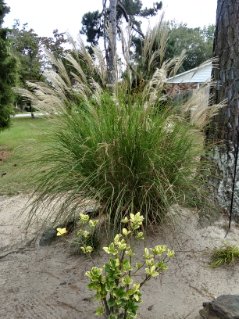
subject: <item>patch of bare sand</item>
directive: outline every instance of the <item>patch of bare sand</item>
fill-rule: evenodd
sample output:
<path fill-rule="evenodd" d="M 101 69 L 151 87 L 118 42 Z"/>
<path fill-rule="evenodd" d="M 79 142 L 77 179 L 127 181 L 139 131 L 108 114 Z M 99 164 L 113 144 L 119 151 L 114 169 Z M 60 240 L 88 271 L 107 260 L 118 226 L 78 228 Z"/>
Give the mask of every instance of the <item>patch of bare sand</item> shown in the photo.
<path fill-rule="evenodd" d="M 85 271 L 91 267 L 91 263 L 82 256 L 70 256 L 64 238 L 47 247 L 39 247 L 36 242 L 34 247 L 23 250 L 17 250 L 32 238 L 33 232 L 25 234 L 25 228 L 27 213 L 26 205 L 28 198 L 21 195 L 13 197 L 0 197 L 0 206 L 0 318 L 13 319 L 32 319 L 36 318 L 53 319 L 93 319 L 96 305 L 92 298 L 92 293 L 87 290 L 87 280 L 84 275 Z M 226 220 L 221 219 L 210 226 L 202 228 L 198 227 L 198 216 L 188 210 L 175 207 L 172 211 L 173 221 L 160 227 L 154 235 L 147 238 L 146 245 L 165 244 L 176 251 L 176 258 L 169 264 L 169 270 L 158 279 L 148 282 L 143 290 L 143 304 L 141 305 L 139 319 L 179 319 L 186 318 L 193 319 L 198 318 L 198 313 L 203 301 L 210 300 L 215 296 L 223 294 L 238 293 L 239 281 L 238 271 L 239 265 L 228 268 L 210 269 L 208 265 L 210 252 L 215 247 L 221 245 L 224 241 Z M 231 243 L 239 245 L 239 227 L 234 224 L 226 240 Z M 97 255 L 94 262 L 100 265 L 103 261 L 103 255 Z M 138 256 L 140 257 L 143 244 L 137 246 Z M 34 226 L 38 228 L 38 220 Z"/>
<path fill-rule="evenodd" d="M 11 154 L 10 151 L 6 150 L 0 150 L 0 164 L 5 161 L 9 158 Z"/>

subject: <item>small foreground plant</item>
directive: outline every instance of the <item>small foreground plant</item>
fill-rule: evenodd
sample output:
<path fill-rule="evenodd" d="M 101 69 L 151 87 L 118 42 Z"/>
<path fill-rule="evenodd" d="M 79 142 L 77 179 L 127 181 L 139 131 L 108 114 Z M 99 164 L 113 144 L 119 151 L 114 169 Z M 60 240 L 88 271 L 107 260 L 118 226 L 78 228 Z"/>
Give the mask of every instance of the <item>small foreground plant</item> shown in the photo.
<path fill-rule="evenodd" d="M 78 229 L 73 239 L 70 244 L 73 253 L 77 254 L 80 253 L 89 253 L 96 249 L 98 249 L 97 248 L 99 244 L 99 240 L 97 234 L 97 229 L 96 227 L 98 223 L 98 220 L 96 220 L 90 219 L 89 215 L 82 213 L 80 213 L 79 219 L 79 223 L 77 223 L 77 227 Z"/>
<path fill-rule="evenodd" d="M 67 230 L 66 227 L 62 228 L 58 227 L 60 228 L 55 229 L 57 230 L 57 234 L 55 234 L 59 237 L 64 235 L 67 234 Z"/>
<path fill-rule="evenodd" d="M 223 265 L 228 264 L 228 265 L 233 263 L 239 260 L 239 247 L 235 245 L 233 245 L 225 244 L 225 245 L 219 248 L 215 248 L 212 255 L 211 260 L 210 266 L 213 268 L 216 268 Z"/>
<path fill-rule="evenodd" d="M 117 234 L 109 246 L 102 248 L 109 256 L 108 261 L 101 267 L 92 267 L 86 274 L 90 281 L 88 286 L 90 290 L 95 291 L 96 298 L 100 301 L 101 305 L 96 311 L 96 315 L 109 319 L 132 319 L 137 317 L 137 312 L 142 295 L 141 290 L 142 286 L 153 277 L 157 277 L 161 273 L 167 269 L 167 264 L 170 258 L 174 256 L 174 251 L 170 250 L 164 245 L 157 245 L 152 248 L 144 248 L 143 262 L 139 263 L 132 260 L 135 254 L 132 249 L 132 239 L 144 239 L 144 235 L 141 230 L 144 217 L 140 213 L 134 214 L 131 213 L 129 217 L 125 217 L 122 221 L 125 225 L 121 233 Z M 83 246 L 82 251 L 87 254 L 92 254 L 93 248 L 89 246 Z M 144 276 L 140 276 L 141 280 L 136 281 L 132 278 L 141 270 Z M 88 218 L 86 222 L 90 222 Z"/>

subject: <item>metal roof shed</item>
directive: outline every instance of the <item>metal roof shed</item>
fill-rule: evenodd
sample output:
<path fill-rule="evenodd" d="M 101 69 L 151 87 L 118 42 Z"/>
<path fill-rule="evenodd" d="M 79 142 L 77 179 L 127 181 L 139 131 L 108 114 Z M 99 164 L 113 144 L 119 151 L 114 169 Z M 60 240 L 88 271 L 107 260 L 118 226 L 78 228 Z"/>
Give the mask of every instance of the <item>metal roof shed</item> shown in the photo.
<path fill-rule="evenodd" d="M 179 74 L 175 76 L 171 77 L 167 79 L 167 83 L 171 84 L 190 83 L 199 83 L 197 84 L 209 82 L 211 79 L 212 65 L 212 61 L 206 61 L 206 62 L 202 64 L 198 67 Z"/>

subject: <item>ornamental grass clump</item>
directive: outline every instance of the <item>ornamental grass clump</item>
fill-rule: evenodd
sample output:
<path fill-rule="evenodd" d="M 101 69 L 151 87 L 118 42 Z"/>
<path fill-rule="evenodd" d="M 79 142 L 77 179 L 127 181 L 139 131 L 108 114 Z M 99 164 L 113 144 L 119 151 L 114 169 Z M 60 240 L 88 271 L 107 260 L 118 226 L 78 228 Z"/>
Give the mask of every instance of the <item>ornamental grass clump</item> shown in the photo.
<path fill-rule="evenodd" d="M 48 144 L 45 151 L 37 160 L 36 177 L 34 181 L 35 190 L 31 212 L 33 217 L 43 204 L 51 206 L 48 219 L 54 214 L 56 223 L 61 219 L 65 220 L 79 211 L 79 207 L 85 199 L 91 199 L 100 204 L 102 213 L 106 213 L 110 224 L 118 228 L 120 219 L 134 211 L 142 211 L 145 224 L 160 222 L 170 206 L 175 203 L 185 204 L 189 198 L 196 198 L 198 193 L 203 189 L 201 156 L 204 148 L 203 125 L 208 122 L 210 115 L 207 107 L 198 104 L 198 112 L 194 112 L 195 126 L 188 119 L 188 115 L 197 105 L 195 98 L 182 109 L 173 109 L 166 104 L 167 97 L 164 90 L 167 76 L 178 70 L 182 57 L 175 58 L 171 61 L 162 61 L 163 43 L 159 44 L 151 58 L 153 42 L 164 37 L 158 37 L 156 28 L 150 37 L 150 31 L 143 44 L 142 63 L 130 59 L 130 44 L 124 54 L 126 61 L 125 76 L 108 88 L 106 76 L 107 71 L 102 52 L 96 48 L 92 57 L 80 41 L 80 47 L 65 56 L 65 64 L 61 61 L 53 58 L 52 63 L 58 71 L 50 70 L 48 83 L 29 83 L 30 90 L 20 90 L 21 94 L 31 100 L 35 108 L 51 114 L 54 118 Z M 140 70 L 143 64 L 146 71 Z"/>
<path fill-rule="evenodd" d="M 40 167 L 47 167 L 38 174 L 33 211 L 43 202 L 55 203 L 58 211 L 58 217 L 77 212 L 81 199 L 90 198 L 101 204 L 101 212 L 107 212 L 108 220 L 116 226 L 123 217 L 136 210 L 141 212 L 145 219 L 145 223 L 153 222 L 159 222 L 173 203 L 185 204 L 187 196 L 194 194 L 197 187 L 197 182 L 195 174 L 200 164 L 196 159 L 202 152 L 201 135 L 188 123 L 184 119 L 177 116 L 170 110 L 160 110 L 156 108 L 145 108 L 141 102 L 127 105 L 106 93 L 101 96 L 100 106 L 93 103 L 84 104 L 84 108 L 79 108 L 76 112 L 63 114 L 57 119 L 57 123 L 48 148 L 38 161 Z M 59 197 L 65 200 L 59 201 Z"/>

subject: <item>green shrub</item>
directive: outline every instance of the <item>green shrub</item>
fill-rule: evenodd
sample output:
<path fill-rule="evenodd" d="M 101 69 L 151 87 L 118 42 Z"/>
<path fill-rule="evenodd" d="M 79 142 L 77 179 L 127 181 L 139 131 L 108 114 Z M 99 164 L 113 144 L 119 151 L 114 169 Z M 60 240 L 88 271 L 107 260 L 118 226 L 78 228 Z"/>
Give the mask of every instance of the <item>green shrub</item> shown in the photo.
<path fill-rule="evenodd" d="M 112 243 L 107 247 L 103 247 L 104 251 L 109 255 L 108 261 L 100 268 L 95 266 L 85 273 L 90 282 L 88 287 L 95 292 L 95 297 L 100 301 L 100 307 L 96 310 L 96 315 L 109 319 L 132 319 L 137 317 L 137 313 L 142 294 L 141 289 L 144 284 L 152 278 L 160 275 L 163 271 L 167 270 L 167 264 L 170 258 L 174 256 L 174 252 L 163 245 L 158 245 L 153 248 L 145 248 L 142 263 L 135 263 L 133 260 L 135 255 L 132 248 L 132 239 L 143 239 L 143 232 L 141 231 L 142 223 L 144 218 L 139 213 L 135 214 L 131 214 L 122 221 L 125 225 L 121 233 L 116 235 Z M 92 247 L 81 247 L 87 255 L 92 252 Z M 141 273 L 141 278 L 135 281 L 134 276 Z"/>
<path fill-rule="evenodd" d="M 133 211 L 141 211 L 146 222 L 157 222 L 161 220 L 169 206 L 175 203 L 185 203 L 186 198 L 197 190 L 196 173 L 200 162 L 198 158 L 202 152 L 203 145 L 201 135 L 185 120 L 175 115 L 173 111 L 149 107 L 145 109 L 141 103 L 127 105 L 104 93 L 98 106 L 93 103 L 85 104 L 83 108 L 78 107 L 75 111 L 58 117 L 57 124 L 53 133 L 51 143 L 46 151 L 42 155 L 38 163 L 48 168 L 39 173 L 33 212 L 45 199 L 54 204 L 55 199 L 63 196 L 64 200 L 58 209 L 58 217 L 78 210 L 79 204 L 82 198 L 92 198 L 101 204 L 102 212 L 109 212 L 109 219 L 116 225 L 121 218 Z"/>
<path fill-rule="evenodd" d="M 211 260 L 210 266 L 214 268 L 227 264 L 231 264 L 235 262 L 239 259 L 239 247 L 234 245 L 225 244 L 225 245 L 219 248 L 215 248 L 212 255 Z"/>

